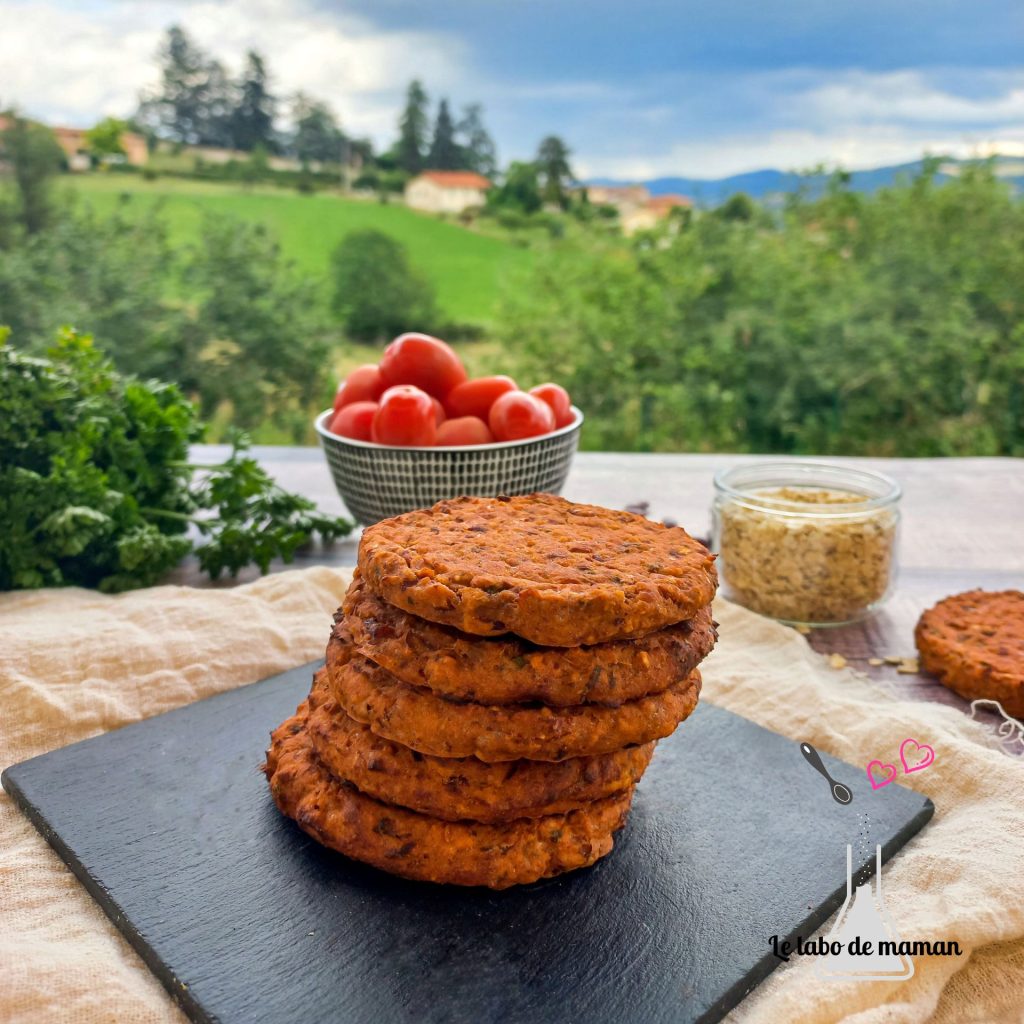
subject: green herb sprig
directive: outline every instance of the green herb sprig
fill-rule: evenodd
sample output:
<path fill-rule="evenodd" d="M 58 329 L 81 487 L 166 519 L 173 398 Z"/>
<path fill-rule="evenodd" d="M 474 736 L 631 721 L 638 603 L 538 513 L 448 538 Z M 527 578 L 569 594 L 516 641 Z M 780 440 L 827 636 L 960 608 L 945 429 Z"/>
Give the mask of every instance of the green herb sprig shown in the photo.
<path fill-rule="evenodd" d="M 203 437 L 195 409 L 175 385 L 121 376 L 85 335 L 64 328 L 45 359 L 32 358 L 11 347 L 0 329 L 0 590 L 75 585 L 113 592 L 156 583 L 193 549 L 203 570 L 214 578 L 254 564 L 266 573 L 275 557 L 291 562 L 297 550 L 318 535 L 327 542 L 350 533 L 350 521 L 318 512 L 314 502 L 281 489 L 249 454 L 249 438 L 238 432 L 231 436 L 231 455 L 221 465 L 197 465 L 189 461 L 189 446 Z"/>

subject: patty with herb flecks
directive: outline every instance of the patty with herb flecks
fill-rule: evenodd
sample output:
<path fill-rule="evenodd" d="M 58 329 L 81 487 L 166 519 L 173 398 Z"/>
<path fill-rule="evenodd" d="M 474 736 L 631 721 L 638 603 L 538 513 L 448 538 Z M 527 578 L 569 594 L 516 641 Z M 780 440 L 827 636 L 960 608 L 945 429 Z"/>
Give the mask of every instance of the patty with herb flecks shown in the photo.
<path fill-rule="evenodd" d="M 357 651 L 409 685 L 428 688 L 439 696 L 488 704 L 506 704 L 535 701 L 560 707 L 586 703 L 614 705 L 664 690 L 687 677 L 712 650 L 717 634 L 709 606 L 699 610 L 694 617 L 638 639 L 574 647 L 542 647 L 511 634 L 493 638 L 474 636 L 414 616 L 387 603 L 365 586 L 357 570 L 337 622 L 350 633 Z"/>
<path fill-rule="evenodd" d="M 343 634 L 332 636 L 327 649 L 327 674 L 334 699 L 351 717 L 369 726 L 375 733 L 424 754 L 442 757 L 475 757 L 488 762 L 506 762 L 524 758 L 549 762 L 606 753 L 669 736 L 696 708 L 701 687 L 701 675 L 695 670 L 685 679 L 656 694 L 638 698 L 615 707 L 583 704 L 561 709 L 542 705 L 488 705 L 448 700 L 406 684 L 355 651 Z"/>
<path fill-rule="evenodd" d="M 442 758 L 421 754 L 375 734 L 369 727 L 354 720 L 333 700 L 324 671 L 319 672 L 309 699 L 310 710 L 307 730 L 315 754 L 330 773 L 355 785 L 360 791 L 380 801 L 449 821 L 468 820 L 491 823 L 565 813 L 632 788 L 639 782 L 654 753 L 654 742 L 600 755 L 570 759 L 559 762 L 519 761 L 489 764 L 474 758 Z"/>
<path fill-rule="evenodd" d="M 335 779 L 316 757 L 307 730 L 309 706 L 305 701 L 295 714 L 273 732 L 264 768 L 276 806 L 316 841 L 347 856 L 408 879 L 498 889 L 528 883 L 590 865 L 612 851 L 613 833 L 625 825 L 633 789 L 593 802 L 586 809 L 532 819 L 522 818 L 503 824 L 446 821 L 379 802 L 346 781 Z"/>
<path fill-rule="evenodd" d="M 1013 590 L 994 592 L 973 590 L 946 598 L 922 614 L 915 631 L 915 639 L 922 667 L 937 677 L 941 683 L 968 700 L 987 699 L 998 701 L 1007 713 L 1024 719 L 1024 592 Z"/>
<path fill-rule="evenodd" d="M 632 513 L 573 503 L 547 493 L 513 497 L 453 499 L 367 527 L 360 542 L 358 564 L 367 586 L 386 601 L 407 612 L 475 635 L 490 636 L 512 633 L 541 645 L 568 647 L 638 637 L 691 618 L 713 599 L 717 583 L 713 554 L 679 527 L 668 527 Z"/>

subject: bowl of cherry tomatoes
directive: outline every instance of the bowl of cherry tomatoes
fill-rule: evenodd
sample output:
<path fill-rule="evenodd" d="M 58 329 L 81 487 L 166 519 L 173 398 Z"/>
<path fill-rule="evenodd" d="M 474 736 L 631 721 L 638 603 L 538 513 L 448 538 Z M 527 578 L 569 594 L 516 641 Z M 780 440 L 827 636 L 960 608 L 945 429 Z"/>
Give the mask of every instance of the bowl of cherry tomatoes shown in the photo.
<path fill-rule="evenodd" d="M 457 354 L 442 340 L 412 332 L 399 337 L 386 347 L 379 363 L 356 367 L 339 386 L 333 407 L 317 416 L 315 424 L 337 490 L 354 518 L 366 525 L 452 497 L 511 495 L 539 492 L 560 493 L 577 447 L 583 416 L 560 385 L 547 382 L 524 392 L 506 375 L 470 379 Z"/>

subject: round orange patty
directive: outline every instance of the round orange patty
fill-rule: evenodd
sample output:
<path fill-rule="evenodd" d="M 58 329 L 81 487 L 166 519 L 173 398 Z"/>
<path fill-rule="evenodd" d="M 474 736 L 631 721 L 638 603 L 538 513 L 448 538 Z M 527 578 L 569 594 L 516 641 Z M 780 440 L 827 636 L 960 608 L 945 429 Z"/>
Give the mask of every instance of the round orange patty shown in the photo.
<path fill-rule="evenodd" d="M 354 719 L 369 726 L 375 733 L 424 754 L 451 758 L 476 757 L 489 763 L 522 759 L 552 761 L 608 753 L 632 745 L 645 744 L 668 735 L 696 708 L 701 682 L 698 671 L 660 693 L 632 700 L 616 707 L 593 705 L 553 708 L 541 705 L 487 705 L 451 701 L 405 684 L 333 635 L 327 649 L 328 676 L 335 699 Z"/>
<path fill-rule="evenodd" d="M 999 701 L 1007 713 L 1016 717 L 1024 717 L 1024 593 L 1016 590 L 993 592 L 974 590 L 946 598 L 922 614 L 914 633 L 922 666 L 944 685 L 969 700 L 982 698 Z"/>
<path fill-rule="evenodd" d="M 694 617 L 636 640 L 566 648 L 541 647 L 513 635 L 496 638 L 473 637 L 414 616 L 387 603 L 366 587 L 357 572 L 343 604 L 344 622 L 358 651 L 409 685 L 425 687 L 445 697 L 488 704 L 502 704 L 535 701 L 557 706 L 593 703 L 613 705 L 662 690 L 687 677 L 712 650 L 717 635 L 709 606 L 700 610 Z"/>
<path fill-rule="evenodd" d="M 632 797 L 632 790 L 592 803 L 587 809 L 534 819 L 521 819 L 502 825 L 443 821 L 405 809 L 384 804 L 333 778 L 316 758 L 306 730 L 308 706 L 304 704 L 273 733 L 264 768 L 274 800 L 280 810 L 317 841 L 352 858 L 397 875 L 416 880 L 502 889 L 588 866 L 612 851 L 614 832 L 624 826 Z"/>
<path fill-rule="evenodd" d="M 368 586 L 383 599 L 407 612 L 475 635 L 492 636 L 511 632 L 540 645 L 569 647 L 641 636 L 692 617 L 712 600 L 718 582 L 712 554 L 680 528 L 665 526 L 635 514 L 574 503 L 546 494 L 499 498 L 457 498 L 375 524 L 363 531 L 357 563 Z"/>
<path fill-rule="evenodd" d="M 319 673 L 309 700 L 310 710 L 307 728 L 315 754 L 333 776 L 350 781 L 362 792 L 385 803 L 398 805 L 442 819 L 498 823 L 522 817 L 532 818 L 579 809 L 593 802 L 632 788 L 640 780 L 654 752 L 654 743 L 602 755 L 551 762 L 521 760 L 490 765 L 475 758 L 440 758 L 418 753 L 375 734 L 366 726 L 353 720 L 331 697 L 324 673 Z"/>

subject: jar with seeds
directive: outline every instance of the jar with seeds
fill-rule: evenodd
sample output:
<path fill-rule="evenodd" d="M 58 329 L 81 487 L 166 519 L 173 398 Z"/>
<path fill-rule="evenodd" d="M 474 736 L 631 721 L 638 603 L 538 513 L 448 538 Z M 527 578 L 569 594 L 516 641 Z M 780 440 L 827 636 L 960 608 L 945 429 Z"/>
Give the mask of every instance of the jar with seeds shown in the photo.
<path fill-rule="evenodd" d="M 854 622 L 872 613 L 886 600 L 895 584 L 900 485 L 883 474 L 838 465 L 806 461 L 747 464 L 720 471 L 715 478 L 712 546 L 717 555 L 722 595 L 757 612 L 790 623 L 818 626 Z"/>

